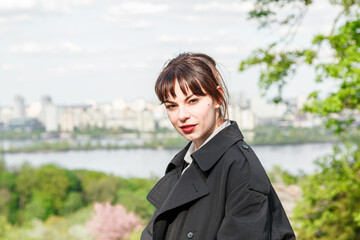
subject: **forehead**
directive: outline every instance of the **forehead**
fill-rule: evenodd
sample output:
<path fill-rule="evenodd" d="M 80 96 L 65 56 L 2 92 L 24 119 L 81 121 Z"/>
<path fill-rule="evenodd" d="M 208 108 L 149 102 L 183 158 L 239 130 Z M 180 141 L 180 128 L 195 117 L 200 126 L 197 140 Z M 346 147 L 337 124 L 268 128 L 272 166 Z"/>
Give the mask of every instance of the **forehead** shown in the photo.
<path fill-rule="evenodd" d="M 171 100 L 183 99 L 192 95 L 193 95 L 193 93 L 190 88 L 188 84 L 185 82 L 184 82 L 180 85 L 178 81 L 176 79 L 173 84 L 173 88 L 167 92 L 167 95 L 164 101 Z"/>

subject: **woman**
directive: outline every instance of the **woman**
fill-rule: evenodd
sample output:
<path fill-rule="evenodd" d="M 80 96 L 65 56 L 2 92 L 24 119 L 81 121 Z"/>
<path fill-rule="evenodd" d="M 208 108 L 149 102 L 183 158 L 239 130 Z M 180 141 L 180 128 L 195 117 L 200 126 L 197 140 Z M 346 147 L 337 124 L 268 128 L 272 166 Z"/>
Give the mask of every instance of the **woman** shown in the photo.
<path fill-rule="evenodd" d="M 149 193 L 147 198 L 156 208 L 150 221 L 142 233 L 141 240 L 182 239 L 199 239 L 203 240 L 222 239 L 230 240 L 279 239 L 295 239 L 293 231 L 281 204 L 261 164 L 248 144 L 244 141 L 243 136 L 236 123 L 225 119 L 227 111 L 227 89 L 213 59 L 205 54 L 184 53 L 178 56 L 170 61 L 163 70 L 157 80 L 155 90 L 160 101 L 165 105 L 168 117 L 176 130 L 185 138 L 191 142 L 175 156 L 167 167 L 165 176 L 161 179 Z"/>

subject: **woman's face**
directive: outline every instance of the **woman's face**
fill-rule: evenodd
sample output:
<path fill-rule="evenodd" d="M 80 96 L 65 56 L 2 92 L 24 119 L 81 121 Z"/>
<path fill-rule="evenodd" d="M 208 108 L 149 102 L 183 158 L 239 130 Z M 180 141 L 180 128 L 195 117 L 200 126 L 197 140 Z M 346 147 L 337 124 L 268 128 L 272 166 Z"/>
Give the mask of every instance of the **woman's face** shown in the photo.
<path fill-rule="evenodd" d="M 214 102 L 208 95 L 200 96 L 195 95 L 189 90 L 186 95 L 183 94 L 177 80 L 175 83 L 174 89 L 176 97 L 174 99 L 170 94 L 168 99 L 164 102 L 167 112 L 167 114 L 174 128 L 184 137 L 188 140 L 194 142 L 196 150 L 201 146 L 201 145 L 211 134 L 215 129 L 221 125 L 223 121 L 220 120 L 218 109 L 220 108 L 220 104 Z"/>

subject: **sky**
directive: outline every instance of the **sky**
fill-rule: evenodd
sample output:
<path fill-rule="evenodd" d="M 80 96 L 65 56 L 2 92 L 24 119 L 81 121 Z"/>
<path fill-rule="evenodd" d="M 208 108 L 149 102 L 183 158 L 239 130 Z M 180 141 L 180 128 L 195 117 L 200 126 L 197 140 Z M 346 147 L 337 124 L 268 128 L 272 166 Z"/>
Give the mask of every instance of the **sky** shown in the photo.
<path fill-rule="evenodd" d="M 11 105 L 16 95 L 22 95 L 27 103 L 38 101 L 45 95 L 50 95 L 55 104 L 76 104 L 91 101 L 102 102 L 110 102 L 114 99 L 124 99 L 128 101 L 138 98 L 155 101 L 154 84 L 166 61 L 183 52 L 202 52 L 211 56 L 216 60 L 226 82 L 230 93 L 235 96 L 240 92 L 245 92 L 248 97 L 259 95 L 257 81 L 259 70 L 255 68 L 242 73 L 237 70 L 240 62 L 246 58 L 252 51 L 288 34 L 287 29 L 282 28 L 259 30 L 258 23 L 247 20 L 247 13 L 252 7 L 252 1 L 237 1 L 223 0 L 219 1 L 161 0 L 125 0 L 0 0 L 0 106 Z M 308 46 L 315 34 L 321 32 L 330 32 L 332 19 L 339 10 L 329 6 L 326 0 L 318 0 L 309 10 L 290 48 Z M 313 81 L 314 73 L 304 66 L 285 89 L 284 97 L 293 97 L 302 93 L 307 93 L 316 88 L 330 91 L 333 84 L 315 85 Z"/>

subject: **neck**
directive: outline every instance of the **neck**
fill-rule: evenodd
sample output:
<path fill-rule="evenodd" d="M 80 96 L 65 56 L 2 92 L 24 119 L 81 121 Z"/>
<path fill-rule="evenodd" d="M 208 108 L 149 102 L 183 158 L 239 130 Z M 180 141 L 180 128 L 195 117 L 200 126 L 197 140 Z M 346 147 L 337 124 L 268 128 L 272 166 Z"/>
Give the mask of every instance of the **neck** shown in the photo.
<path fill-rule="evenodd" d="M 195 151 L 205 142 L 207 138 L 209 138 L 211 134 L 225 122 L 225 119 L 221 118 L 218 115 L 216 119 L 216 121 L 211 132 L 211 133 L 207 134 L 209 135 L 204 138 L 195 140 L 194 139 L 194 143 Z"/>

